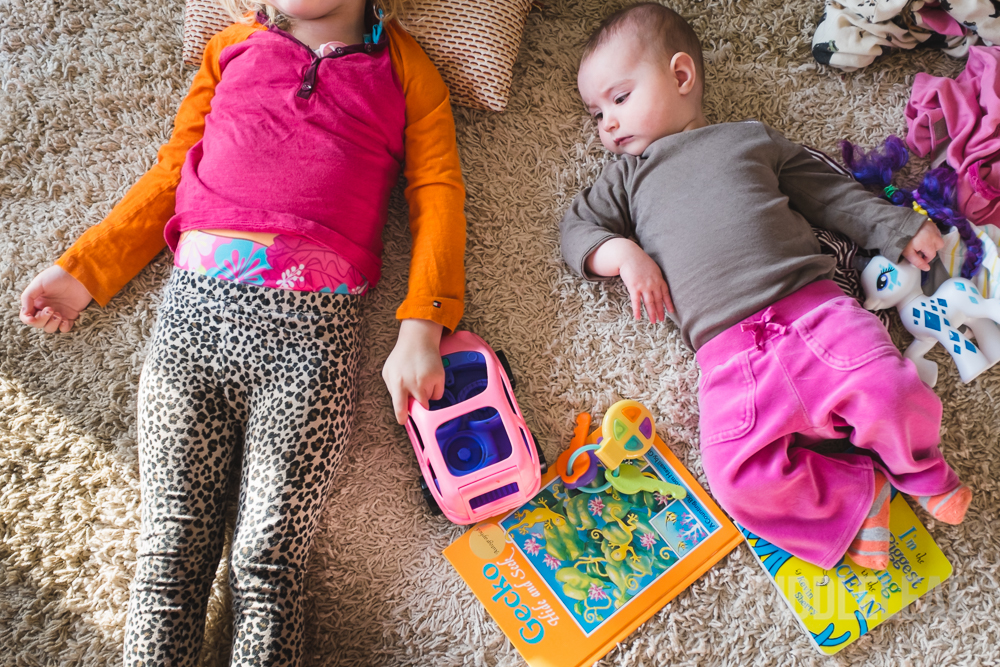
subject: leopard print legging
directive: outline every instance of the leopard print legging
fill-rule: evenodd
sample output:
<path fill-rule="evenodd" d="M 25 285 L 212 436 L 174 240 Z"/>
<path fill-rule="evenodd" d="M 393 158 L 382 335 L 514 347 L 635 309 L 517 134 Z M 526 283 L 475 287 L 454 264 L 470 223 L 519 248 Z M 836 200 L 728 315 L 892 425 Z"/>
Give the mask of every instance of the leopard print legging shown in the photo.
<path fill-rule="evenodd" d="M 186 666 L 197 663 L 204 631 L 207 600 L 224 545 L 225 507 L 231 467 L 242 460 L 237 514 L 229 565 L 234 621 L 231 665 L 297 665 L 301 662 L 303 582 L 308 553 L 337 463 L 347 442 L 352 416 L 354 377 L 358 356 L 358 296 L 286 291 L 229 282 L 175 269 L 168 286 L 140 381 L 138 420 L 142 526 L 125 636 L 125 667 Z"/>

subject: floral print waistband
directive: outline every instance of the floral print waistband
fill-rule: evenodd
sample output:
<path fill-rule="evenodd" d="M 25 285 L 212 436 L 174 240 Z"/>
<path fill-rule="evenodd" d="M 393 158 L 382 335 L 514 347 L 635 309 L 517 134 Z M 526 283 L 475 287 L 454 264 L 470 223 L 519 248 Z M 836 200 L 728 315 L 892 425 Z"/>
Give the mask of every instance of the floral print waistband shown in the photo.
<path fill-rule="evenodd" d="M 229 281 L 276 289 L 358 295 L 364 294 L 368 288 L 368 282 L 360 272 L 335 251 L 291 235 L 277 235 L 269 245 L 250 240 L 220 236 L 193 229 L 182 235 L 175 254 L 174 265 L 178 268 Z"/>

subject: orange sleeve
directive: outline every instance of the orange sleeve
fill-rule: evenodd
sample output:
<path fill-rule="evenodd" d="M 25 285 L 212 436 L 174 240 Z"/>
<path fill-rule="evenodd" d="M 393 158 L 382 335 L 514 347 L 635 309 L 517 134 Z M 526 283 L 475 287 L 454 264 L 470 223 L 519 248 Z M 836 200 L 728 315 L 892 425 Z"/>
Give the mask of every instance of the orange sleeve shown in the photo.
<path fill-rule="evenodd" d="M 395 22 L 389 25 L 390 49 L 393 65 L 402 85 L 405 98 L 406 114 L 404 175 L 407 183 L 404 192 L 409 208 L 409 223 L 412 239 L 408 294 L 396 313 L 397 319 L 424 319 L 436 322 L 453 331 L 463 315 L 465 283 L 464 259 L 466 238 L 466 221 L 464 211 L 465 191 L 458 154 L 455 127 L 448 90 L 437 70 L 413 38 Z"/>
<path fill-rule="evenodd" d="M 101 306 L 105 306 L 116 293 L 145 267 L 166 245 L 163 234 L 166 224 L 174 213 L 176 189 L 188 150 L 201 139 L 216 85 L 221 77 L 219 57 L 226 47 L 240 42 L 262 26 L 236 24 L 215 35 L 207 44 L 201 67 L 194 77 L 189 91 L 179 108 L 170 140 L 159 149 L 157 162 L 127 193 L 102 222 L 89 228 L 55 263 L 80 281 Z"/>

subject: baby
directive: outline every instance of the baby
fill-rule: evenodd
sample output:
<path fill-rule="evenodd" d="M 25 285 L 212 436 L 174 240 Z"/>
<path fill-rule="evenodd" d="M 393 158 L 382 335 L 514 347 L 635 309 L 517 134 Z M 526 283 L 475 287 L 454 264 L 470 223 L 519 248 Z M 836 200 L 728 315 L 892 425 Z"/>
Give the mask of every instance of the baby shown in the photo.
<path fill-rule="evenodd" d="M 884 570 L 888 561 L 889 484 L 915 497 L 936 519 L 954 524 L 962 522 L 972 495 L 937 449 L 942 409 L 937 396 L 919 380 L 915 367 L 901 357 L 879 320 L 830 281 L 836 261 L 822 252 L 809 224 L 838 231 L 896 261 L 901 255 L 924 271 L 944 243 L 933 222 L 918 213 L 884 202 L 766 125 L 756 121 L 710 124 L 702 112 L 703 66 L 699 40 L 684 18 L 656 3 L 640 3 L 608 16 L 586 44 L 578 73 L 578 91 L 598 126 L 603 145 L 620 158 L 608 164 L 596 182 L 577 196 L 561 223 L 562 252 L 569 265 L 588 281 L 620 276 L 628 290 L 636 319 L 643 308 L 654 323 L 669 314 L 695 353 L 701 372 L 699 387 L 701 445 L 705 474 L 717 500 L 744 527 L 797 556 L 828 569 L 847 553 L 862 567 Z M 817 444 L 849 436 L 856 449 L 851 453 L 821 453 Z"/>

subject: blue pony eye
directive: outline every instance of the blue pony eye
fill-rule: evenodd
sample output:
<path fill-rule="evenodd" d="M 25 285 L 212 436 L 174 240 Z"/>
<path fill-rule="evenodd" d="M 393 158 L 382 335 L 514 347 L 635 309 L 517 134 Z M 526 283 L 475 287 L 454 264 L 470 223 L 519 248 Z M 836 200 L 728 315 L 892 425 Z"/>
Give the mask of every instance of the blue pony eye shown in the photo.
<path fill-rule="evenodd" d="M 889 278 L 889 274 L 896 270 L 892 267 L 883 267 L 880 274 L 877 278 L 876 285 L 877 290 L 881 291 L 887 286 Z"/>

